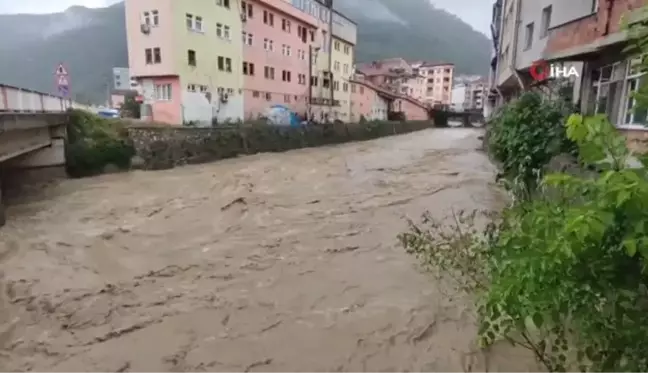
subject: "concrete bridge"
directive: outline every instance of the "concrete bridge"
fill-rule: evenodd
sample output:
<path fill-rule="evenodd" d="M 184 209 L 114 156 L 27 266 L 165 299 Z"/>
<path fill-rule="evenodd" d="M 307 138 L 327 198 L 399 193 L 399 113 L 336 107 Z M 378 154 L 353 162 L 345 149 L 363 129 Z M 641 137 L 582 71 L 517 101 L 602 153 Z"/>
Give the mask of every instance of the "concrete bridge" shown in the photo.
<path fill-rule="evenodd" d="M 30 170 L 57 167 L 62 168 L 65 164 L 65 144 L 68 109 L 72 108 L 89 109 L 88 107 L 71 102 L 64 98 L 41 92 L 0 84 L 0 227 L 5 221 L 4 205 L 2 201 L 3 184 L 10 182 L 10 178 L 23 170 Z"/>

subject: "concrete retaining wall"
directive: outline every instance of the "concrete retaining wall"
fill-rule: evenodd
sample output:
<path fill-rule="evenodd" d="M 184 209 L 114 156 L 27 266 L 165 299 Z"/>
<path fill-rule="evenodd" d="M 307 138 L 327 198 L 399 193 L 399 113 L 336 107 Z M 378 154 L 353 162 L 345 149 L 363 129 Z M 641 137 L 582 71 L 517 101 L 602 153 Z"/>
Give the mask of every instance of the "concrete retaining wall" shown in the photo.
<path fill-rule="evenodd" d="M 216 128 L 132 127 L 128 129 L 129 136 L 134 146 L 137 155 L 142 161 L 140 167 L 147 169 L 165 169 L 184 164 L 205 162 L 248 154 L 263 152 L 278 152 L 286 150 L 373 139 L 380 137 L 411 132 L 433 127 L 433 121 L 388 122 L 370 122 L 359 124 L 332 124 L 325 126 L 313 126 L 298 128 L 285 128 L 262 125 L 245 125 L 238 127 Z"/>

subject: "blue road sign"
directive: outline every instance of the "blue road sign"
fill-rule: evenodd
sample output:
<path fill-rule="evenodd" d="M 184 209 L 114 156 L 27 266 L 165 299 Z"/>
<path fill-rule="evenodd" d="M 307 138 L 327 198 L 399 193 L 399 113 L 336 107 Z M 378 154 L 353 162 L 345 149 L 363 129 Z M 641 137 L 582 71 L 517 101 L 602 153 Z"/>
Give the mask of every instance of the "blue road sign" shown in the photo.
<path fill-rule="evenodd" d="M 62 96 L 67 97 L 69 94 L 69 87 L 67 86 L 59 85 L 58 88 L 58 93 Z"/>

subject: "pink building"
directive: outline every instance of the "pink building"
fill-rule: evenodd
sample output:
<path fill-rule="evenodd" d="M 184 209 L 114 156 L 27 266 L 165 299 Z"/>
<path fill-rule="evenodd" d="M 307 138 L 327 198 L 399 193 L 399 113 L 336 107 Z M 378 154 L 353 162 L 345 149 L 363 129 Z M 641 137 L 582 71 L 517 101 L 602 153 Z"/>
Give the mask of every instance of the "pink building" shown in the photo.
<path fill-rule="evenodd" d="M 359 74 L 351 83 L 351 121 L 358 121 L 362 116 L 367 120 L 387 120 L 390 112 L 402 112 L 407 120 L 425 120 L 429 119 L 428 108 L 426 104 L 408 95 L 395 93 L 374 83 L 366 77 Z"/>
<path fill-rule="evenodd" d="M 298 113 L 305 114 L 307 109 L 310 73 L 309 58 L 309 51 L 315 44 L 315 31 L 319 21 L 310 14 L 303 12 L 283 0 L 244 0 L 242 5 L 247 15 L 243 33 L 243 59 L 245 119 L 254 119 L 262 115 L 270 105 L 279 104 L 289 107 Z"/>

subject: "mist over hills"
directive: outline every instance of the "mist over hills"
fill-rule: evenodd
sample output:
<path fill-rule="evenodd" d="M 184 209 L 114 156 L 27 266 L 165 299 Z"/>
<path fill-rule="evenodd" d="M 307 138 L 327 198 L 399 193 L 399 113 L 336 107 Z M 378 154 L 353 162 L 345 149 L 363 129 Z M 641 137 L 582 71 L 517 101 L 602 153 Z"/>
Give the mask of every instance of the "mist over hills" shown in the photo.
<path fill-rule="evenodd" d="M 110 7 L 90 9 L 79 6 L 72 7 L 63 12 L 51 14 L 0 14 L 0 83 L 49 92 L 55 92 L 54 70 L 60 62 L 65 62 L 70 73 L 71 88 L 76 100 L 90 103 L 101 103 L 106 101 L 112 68 L 128 66 L 125 25 L 124 4 L 118 3 Z M 356 49 L 356 61 L 363 62 L 392 57 L 401 57 L 411 60 L 426 60 L 454 62 L 458 73 L 481 74 L 486 73 L 490 54 L 490 44 L 488 38 L 454 15 L 432 6 L 428 0 L 337 0 L 334 7 L 358 23 L 358 45 Z"/>

